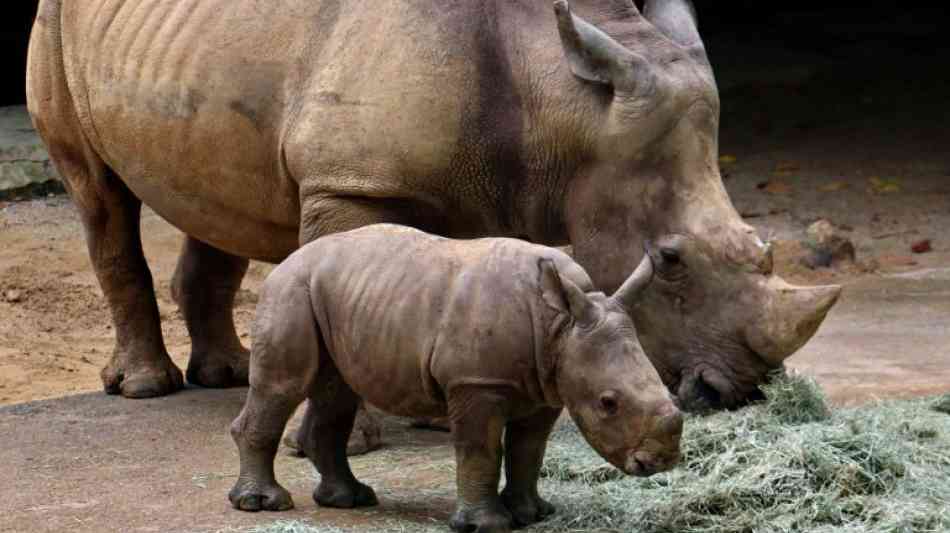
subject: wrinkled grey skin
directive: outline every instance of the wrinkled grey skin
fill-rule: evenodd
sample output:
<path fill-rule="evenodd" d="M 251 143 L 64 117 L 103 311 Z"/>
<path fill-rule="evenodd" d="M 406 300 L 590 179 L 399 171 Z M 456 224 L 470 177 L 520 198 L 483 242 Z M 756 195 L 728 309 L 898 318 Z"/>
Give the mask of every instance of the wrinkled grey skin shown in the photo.
<path fill-rule="evenodd" d="M 173 284 L 193 341 L 187 379 L 201 386 L 229 386 L 247 382 L 247 354 L 235 334 L 230 308 L 250 258 L 277 262 L 316 237 L 379 222 L 403 223 L 445 236 L 512 236 L 552 245 L 569 244 L 598 289 L 612 291 L 641 260 L 645 244 L 651 247 L 658 278 L 632 313 L 645 350 L 685 407 L 734 407 L 754 396 L 765 375 L 810 338 L 838 296 L 838 287 L 791 287 L 772 273 L 771 253 L 733 208 L 719 176 L 717 136 L 720 105 L 715 82 L 687 0 L 649 0 L 642 15 L 630 0 L 577 0 L 572 4 L 542 0 L 386 0 L 369 3 L 346 0 L 42 0 L 31 41 L 27 78 L 29 109 L 84 223 L 92 263 L 113 313 L 117 347 L 102 376 L 106 391 L 132 397 L 158 396 L 181 388 L 184 379 L 164 347 L 150 274 L 141 249 L 138 213 L 143 202 L 188 235 Z"/>
<path fill-rule="evenodd" d="M 274 479 L 273 460 L 286 420 L 302 400 L 310 399 L 302 430 L 304 450 L 322 476 L 313 498 L 322 506 L 351 507 L 377 503 L 373 490 L 355 480 L 344 453 L 360 399 L 401 416 L 446 416 L 451 420 L 457 458 L 458 507 L 450 523 L 456 531 L 500 532 L 534 523 L 554 511 L 538 494 L 537 481 L 548 435 L 562 408 L 566 407 L 589 443 L 608 461 L 630 475 L 644 476 L 671 468 L 678 461 L 682 418 L 670 395 L 638 343 L 635 328 L 625 309 L 634 304 L 653 276 L 648 258 L 613 296 L 581 290 L 592 285 L 582 268 L 560 251 L 512 239 L 449 240 L 402 226 L 380 224 L 321 238 L 295 252 L 266 278 L 257 312 L 250 366 L 251 387 L 244 409 L 231 427 L 240 452 L 241 474 L 229 496 L 235 508 L 252 511 L 289 509 L 293 505 L 289 494 Z M 507 484 L 499 496 L 498 485 L 504 455 Z"/>

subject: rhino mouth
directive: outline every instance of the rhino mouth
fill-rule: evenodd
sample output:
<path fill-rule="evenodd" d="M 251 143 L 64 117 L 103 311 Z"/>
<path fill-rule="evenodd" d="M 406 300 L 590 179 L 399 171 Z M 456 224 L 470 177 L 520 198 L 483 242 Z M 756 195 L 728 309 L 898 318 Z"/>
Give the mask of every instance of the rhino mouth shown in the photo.
<path fill-rule="evenodd" d="M 765 399 L 764 394 L 758 385 L 745 386 L 740 389 L 716 370 L 707 368 L 700 372 L 690 373 L 682 379 L 673 393 L 674 401 L 679 408 L 685 411 L 699 414 L 723 410 L 735 410 L 745 406 Z"/>

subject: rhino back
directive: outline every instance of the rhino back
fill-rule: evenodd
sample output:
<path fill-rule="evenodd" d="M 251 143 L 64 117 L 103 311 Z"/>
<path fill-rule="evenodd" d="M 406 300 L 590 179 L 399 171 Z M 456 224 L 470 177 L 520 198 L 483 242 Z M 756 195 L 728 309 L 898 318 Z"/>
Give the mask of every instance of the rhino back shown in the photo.
<path fill-rule="evenodd" d="M 525 30 L 506 18 L 506 10 L 517 4 L 509 0 L 477 2 L 465 0 L 383 1 L 339 22 L 338 33 L 321 52 L 334 67 L 324 69 L 306 84 L 301 112 L 296 119 L 287 146 L 289 171 L 304 182 L 302 195 L 368 198 L 382 202 L 400 200 L 408 223 L 431 232 L 458 237 L 519 234 L 524 222 L 518 218 L 517 192 L 527 173 L 523 151 L 525 117 L 518 70 L 523 59 L 510 50 L 509 39 Z"/>
<path fill-rule="evenodd" d="M 543 342 L 544 323 L 550 319 L 540 306 L 538 259 L 549 249 L 510 239 L 447 240 L 400 226 L 376 225 L 319 239 L 287 259 L 306 271 L 317 318 L 327 346 L 340 372 L 364 399 L 399 415 L 439 414 L 444 410 L 444 390 L 464 382 L 495 383 L 513 387 L 530 396 L 541 397 L 537 383 L 536 358 Z"/>
<path fill-rule="evenodd" d="M 413 208 L 430 210 L 416 224 L 447 235 L 520 234 L 514 192 L 523 176 L 521 99 L 514 80 L 513 63 L 500 36 L 512 33 L 497 2 L 382 1 L 371 4 L 345 0 L 260 2 L 256 0 L 63 0 L 64 57 L 71 91 L 86 135 L 95 149 L 143 201 L 185 232 L 236 254 L 277 260 L 294 250 L 301 217 L 301 195 L 341 196 L 413 202 Z M 249 236 L 259 245 L 241 249 Z M 243 238 L 235 237 L 235 227 L 242 227 Z"/>
<path fill-rule="evenodd" d="M 298 0 L 266 3 L 247 0 L 62 0 L 63 55 L 71 93 L 86 137 L 102 158 L 145 203 L 186 232 L 238 254 L 274 258 L 282 256 L 243 247 L 235 229 L 257 230 L 289 253 L 295 245 L 299 211 L 295 186 L 280 169 L 280 134 L 301 72 L 300 63 L 317 30 L 323 4 Z"/>

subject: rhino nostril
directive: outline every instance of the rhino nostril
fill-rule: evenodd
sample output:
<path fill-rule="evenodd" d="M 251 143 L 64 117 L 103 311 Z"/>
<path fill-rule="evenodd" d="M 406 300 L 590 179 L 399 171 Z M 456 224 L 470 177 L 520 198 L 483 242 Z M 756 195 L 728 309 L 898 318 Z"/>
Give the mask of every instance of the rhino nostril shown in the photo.
<path fill-rule="evenodd" d="M 697 398 L 703 400 L 709 408 L 715 408 L 719 406 L 721 402 L 721 395 L 715 388 L 708 384 L 702 376 L 699 376 L 695 382 L 695 393 Z"/>
<path fill-rule="evenodd" d="M 684 422 L 682 413 L 680 411 L 676 411 L 675 413 L 668 415 L 663 419 L 662 428 L 666 434 L 674 434 L 679 435 L 682 431 Z"/>
<path fill-rule="evenodd" d="M 647 473 L 649 470 L 648 466 L 641 461 L 637 459 L 635 459 L 636 465 L 637 463 L 638 471 L 641 473 Z"/>

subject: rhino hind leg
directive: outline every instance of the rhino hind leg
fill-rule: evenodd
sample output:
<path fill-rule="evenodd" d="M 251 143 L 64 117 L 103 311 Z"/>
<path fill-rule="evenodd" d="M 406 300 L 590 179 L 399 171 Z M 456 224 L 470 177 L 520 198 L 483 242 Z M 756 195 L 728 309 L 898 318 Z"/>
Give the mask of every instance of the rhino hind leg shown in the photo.
<path fill-rule="evenodd" d="M 285 277 L 278 271 L 264 283 L 255 320 L 255 333 L 250 360 L 250 386 L 245 404 L 240 414 L 231 425 L 231 435 L 238 447 L 240 460 L 240 474 L 229 495 L 230 502 L 237 509 L 248 511 L 272 510 L 277 511 L 293 508 L 293 502 L 286 490 L 277 483 L 274 471 L 274 461 L 286 424 L 295 410 L 305 398 L 319 374 L 322 359 L 327 359 L 310 303 L 309 292 L 299 290 L 293 278 L 294 272 L 285 272 L 290 278 Z"/>
<path fill-rule="evenodd" d="M 191 237 L 186 237 L 172 282 L 172 297 L 179 305 L 185 320 L 192 343 L 192 349 L 186 374 L 188 382 L 199 386 L 216 388 L 247 385 L 249 352 L 242 345 L 237 335 L 233 319 L 233 308 L 235 297 L 248 266 L 248 260 L 225 253 Z"/>
<path fill-rule="evenodd" d="M 84 226 L 89 254 L 102 291 L 110 307 L 116 337 L 113 355 L 100 374 L 106 392 L 132 398 L 143 398 L 161 396 L 180 390 L 183 386 L 182 374 L 170 358 L 163 341 L 159 312 L 151 274 L 143 252 L 140 234 L 140 219 L 141 203 L 114 172 L 96 158 L 88 148 L 53 144 L 51 155 L 63 177 Z"/>
<path fill-rule="evenodd" d="M 27 76 L 27 98 L 34 125 L 49 150 L 50 156 L 61 176 L 84 226 L 90 258 L 101 288 L 111 310 L 116 339 L 113 356 L 101 374 L 106 392 L 131 397 L 153 397 L 173 392 L 183 387 L 182 374 L 168 356 L 162 337 L 159 314 L 150 272 L 143 253 L 139 228 L 141 203 L 97 153 L 84 132 L 66 76 L 60 27 L 60 2 L 43 1 L 30 41 L 30 57 Z"/>
<path fill-rule="evenodd" d="M 235 484 L 229 493 L 229 500 L 235 509 L 254 512 L 263 510 L 280 511 L 291 509 L 294 505 L 290 493 L 276 482 L 273 464 L 284 428 L 293 411 L 303 399 L 287 395 L 285 391 L 265 385 L 258 387 L 250 387 L 244 409 L 231 425 L 231 435 L 238 447 L 240 459 L 240 473 Z"/>
<path fill-rule="evenodd" d="M 313 463 L 321 476 L 320 482 L 313 494 L 314 501 L 320 506 L 338 508 L 351 508 L 377 505 L 378 501 L 373 489 L 357 480 L 351 470 L 349 463 L 347 449 L 361 403 L 360 399 L 342 379 L 331 363 L 321 366 L 321 372 L 314 385 L 300 429 L 301 443 L 304 452 Z"/>
<path fill-rule="evenodd" d="M 339 197 L 314 195 L 302 198 L 301 221 L 299 240 L 301 246 L 325 235 L 352 230 L 363 226 L 381 223 L 403 224 L 413 226 L 426 226 L 427 218 L 419 214 L 425 211 L 403 199 L 360 198 L 355 196 Z M 361 455 L 378 449 L 382 446 L 380 421 L 360 402 L 356 415 L 355 428 L 352 432 L 347 452 L 350 456 Z M 294 427 L 292 423 L 283 442 L 292 456 L 305 457 L 303 442 L 306 438 L 306 426 Z M 309 140 L 304 143 L 302 153 L 309 153 Z"/>
<path fill-rule="evenodd" d="M 81 169 L 67 163 L 59 165 L 70 184 L 71 195 L 83 221 L 90 256 L 101 288 L 109 304 L 115 329 L 116 345 L 111 359 L 101 372 L 101 378 L 106 392 L 132 398 L 163 396 L 183 388 L 182 374 L 169 357 L 162 336 L 159 313 L 151 275 L 142 248 L 139 228 L 141 203 L 110 169 Z"/>

